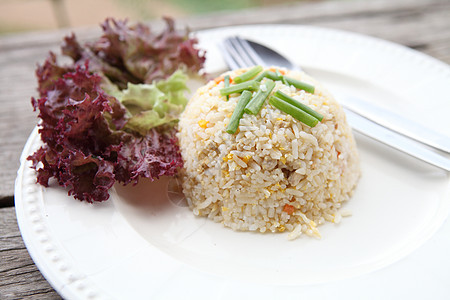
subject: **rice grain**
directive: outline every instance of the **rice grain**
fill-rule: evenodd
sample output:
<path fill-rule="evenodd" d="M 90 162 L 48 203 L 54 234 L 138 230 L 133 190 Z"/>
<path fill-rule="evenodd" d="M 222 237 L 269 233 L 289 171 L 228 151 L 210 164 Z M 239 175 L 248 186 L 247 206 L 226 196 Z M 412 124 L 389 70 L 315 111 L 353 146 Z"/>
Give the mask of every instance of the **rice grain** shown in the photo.
<path fill-rule="evenodd" d="M 240 95 L 230 95 L 228 102 L 219 92 L 225 84 L 211 81 L 197 91 L 188 104 L 180 119 L 178 136 L 184 163 L 181 177 L 185 196 L 190 207 L 195 215 L 205 216 L 234 230 L 264 232 L 289 232 L 288 239 L 295 239 L 303 233 L 310 236 L 321 237 L 317 227 L 325 222 L 340 223 L 343 217 L 352 214 L 346 211 L 339 213 L 342 204 L 349 200 L 360 176 L 359 159 L 356 144 L 342 108 L 318 82 L 304 73 L 281 70 L 289 76 L 316 86 L 314 94 L 307 93 L 277 81 L 272 93 L 279 90 L 320 112 L 325 118 L 313 129 L 266 103 L 257 116 L 244 114 L 236 135 L 229 134 L 224 131 Z M 232 78 L 241 71 L 227 73 Z M 199 121 L 207 126 L 199 126 Z"/>

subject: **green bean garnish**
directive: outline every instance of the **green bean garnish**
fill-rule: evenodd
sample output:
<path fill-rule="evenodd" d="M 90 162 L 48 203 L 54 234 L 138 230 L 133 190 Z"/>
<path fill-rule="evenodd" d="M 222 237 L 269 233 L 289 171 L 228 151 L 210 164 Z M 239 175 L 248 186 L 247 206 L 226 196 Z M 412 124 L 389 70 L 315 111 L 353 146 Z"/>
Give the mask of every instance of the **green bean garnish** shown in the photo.
<path fill-rule="evenodd" d="M 268 77 L 267 76 L 268 71 L 265 71 L 257 75 L 254 79 L 256 81 L 260 81 L 264 78 Z"/>
<path fill-rule="evenodd" d="M 227 74 L 224 78 L 224 87 L 226 88 L 230 86 L 230 76 L 228 75 Z M 227 102 L 229 99 L 229 95 L 226 96 Z"/>
<path fill-rule="evenodd" d="M 310 127 L 312 127 L 316 126 L 319 121 L 314 117 L 302 110 L 277 97 L 276 96 L 272 96 L 269 100 L 270 105 L 271 104 L 280 110 L 290 115 L 299 121 L 305 124 Z"/>
<path fill-rule="evenodd" d="M 238 76 L 234 77 L 233 81 L 236 83 L 241 83 L 249 80 L 253 78 L 260 73 L 263 69 L 263 67 L 259 65 L 257 65 L 252 68 L 244 73 Z"/>
<path fill-rule="evenodd" d="M 258 114 L 262 107 L 265 101 L 272 91 L 275 86 L 275 82 L 269 79 L 267 79 L 265 83 L 264 82 L 265 86 L 264 90 L 260 88 L 252 98 L 245 108 L 246 113 L 255 115 Z"/>
<path fill-rule="evenodd" d="M 260 81 L 264 78 L 266 78 L 270 79 L 274 81 L 278 81 L 282 80 L 282 76 L 279 72 L 278 74 L 274 72 L 266 70 L 258 75 L 258 76 L 253 79 L 256 81 Z"/>
<path fill-rule="evenodd" d="M 296 79 L 285 76 L 282 78 L 284 78 L 287 84 L 292 85 L 298 89 L 303 90 L 312 94 L 314 93 L 315 89 L 315 87 L 307 83 L 296 80 Z"/>
<path fill-rule="evenodd" d="M 277 90 L 274 95 L 275 96 L 302 110 L 311 115 L 320 121 L 324 120 L 323 119 L 323 115 L 304 104 L 287 95 L 279 90 Z"/>
<path fill-rule="evenodd" d="M 267 71 L 267 75 L 266 77 L 272 80 L 276 81 L 280 81 L 282 79 L 282 75 L 271 71 Z"/>
<path fill-rule="evenodd" d="M 279 79 L 277 80 L 282 80 L 283 76 L 277 68 L 276 72 L 275 72 Z"/>
<path fill-rule="evenodd" d="M 240 122 L 240 120 L 243 116 L 244 112 L 244 109 L 250 100 L 252 96 L 252 92 L 248 91 L 249 90 L 244 90 L 240 97 L 231 117 L 230 120 L 229 124 L 227 125 L 226 132 L 232 134 L 236 133 L 238 127 Z"/>
<path fill-rule="evenodd" d="M 222 96 L 225 96 L 236 93 L 239 93 L 245 90 L 256 91 L 259 87 L 259 82 L 253 81 L 255 80 L 251 80 L 249 81 L 248 81 L 233 85 L 231 85 L 228 87 L 221 89 L 220 92 Z"/>

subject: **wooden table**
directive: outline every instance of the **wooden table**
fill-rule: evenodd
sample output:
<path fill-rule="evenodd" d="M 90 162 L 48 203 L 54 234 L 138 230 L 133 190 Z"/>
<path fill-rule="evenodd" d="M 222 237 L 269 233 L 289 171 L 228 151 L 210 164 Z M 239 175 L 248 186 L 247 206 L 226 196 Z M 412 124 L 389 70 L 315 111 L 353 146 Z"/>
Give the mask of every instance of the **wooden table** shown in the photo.
<path fill-rule="evenodd" d="M 19 157 L 28 136 L 36 124 L 37 118 L 30 105 L 30 97 L 36 94 L 36 84 L 34 72 L 37 62 L 43 62 L 49 50 L 57 51 L 62 38 L 69 31 L 60 31 L 32 33 L 0 37 L 0 161 L 2 165 L 0 175 L 0 299 L 39 298 L 51 299 L 60 297 L 43 277 L 31 259 L 22 240 L 17 224 L 14 208 L 14 182 L 19 163 Z M 193 30 L 233 25 L 268 23 L 303 24 L 354 31 L 392 41 L 415 49 L 450 64 L 450 0 L 440 0 L 368 1 L 338 1 L 303 3 L 266 8 L 246 10 L 235 13 L 226 12 L 186 18 L 178 21 L 180 25 L 186 24 Z M 74 30 L 82 41 L 98 36 L 100 31 L 97 27 Z M 158 20 L 155 25 L 162 25 Z"/>

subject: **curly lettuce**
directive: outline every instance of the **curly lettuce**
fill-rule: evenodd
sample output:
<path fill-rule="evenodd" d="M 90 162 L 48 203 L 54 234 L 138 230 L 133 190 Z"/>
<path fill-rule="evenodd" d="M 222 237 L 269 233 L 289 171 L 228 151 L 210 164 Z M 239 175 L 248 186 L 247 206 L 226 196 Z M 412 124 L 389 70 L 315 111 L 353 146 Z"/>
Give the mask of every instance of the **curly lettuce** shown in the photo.
<path fill-rule="evenodd" d="M 162 80 L 152 84 L 136 84 L 128 83 L 127 89 L 120 92 L 115 95 L 119 100 L 127 109 L 130 114 L 130 117 L 125 127 L 126 128 L 144 135 L 152 128 L 162 125 L 177 122 L 179 114 L 183 111 L 187 101 L 185 94 L 188 89 L 186 85 L 187 77 L 182 71 L 177 71 L 166 80 Z"/>
<path fill-rule="evenodd" d="M 37 182 L 47 187 L 53 177 L 58 184 L 68 189 L 68 193 L 78 199 L 89 202 L 106 201 L 109 197 L 108 191 L 116 181 L 126 184 L 136 183 L 142 176 L 153 180 L 163 176 L 174 176 L 183 164 L 176 137 L 174 125 L 187 100 L 185 96 L 187 76 L 197 74 L 202 69 L 205 58 L 203 53 L 194 47 L 198 41 L 174 30 L 173 20 L 166 19 L 167 27 L 162 33 L 156 34 L 143 24 L 128 26 L 126 22 L 107 19 L 103 25 L 103 34 L 98 40 L 83 46 L 77 41 L 75 35 L 66 38 L 62 47 L 63 54 L 72 58 L 72 64 L 59 65 L 55 54 L 51 53 L 46 61 L 36 69 L 39 98 L 32 98 L 32 104 L 35 110 L 39 110 L 39 132 L 44 145 L 28 158 L 37 172 Z"/>

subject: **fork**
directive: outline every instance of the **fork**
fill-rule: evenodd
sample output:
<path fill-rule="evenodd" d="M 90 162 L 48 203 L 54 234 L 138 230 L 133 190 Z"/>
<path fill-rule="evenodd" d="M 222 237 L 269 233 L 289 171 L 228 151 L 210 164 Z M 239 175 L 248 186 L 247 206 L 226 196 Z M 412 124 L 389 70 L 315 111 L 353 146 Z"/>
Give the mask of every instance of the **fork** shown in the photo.
<path fill-rule="evenodd" d="M 444 155 L 431 150 L 428 146 L 435 147 L 429 144 L 425 144 L 421 141 L 418 141 L 401 132 L 384 126 L 358 113 L 358 111 L 344 106 L 345 111 L 349 122 L 353 129 L 361 133 L 387 145 L 445 170 L 450 172 L 450 159 Z M 231 69 L 248 68 L 257 65 L 268 67 L 273 65 L 262 59 L 260 55 L 255 51 L 248 41 L 237 36 L 233 36 L 225 39 L 221 47 L 224 58 L 227 64 Z M 301 71 L 301 68 L 291 63 L 287 68 L 293 70 Z M 290 62 L 278 54 L 278 59 L 283 59 L 283 63 Z M 268 49 L 276 55 L 276 53 Z M 257 46 L 259 44 L 252 44 Z"/>
<path fill-rule="evenodd" d="M 231 69 L 247 68 L 255 65 L 268 66 L 262 59 L 255 51 L 250 45 L 247 40 L 245 40 L 237 36 L 233 36 L 224 40 L 223 45 L 224 47 L 222 52 L 226 61 L 228 65 Z"/>

